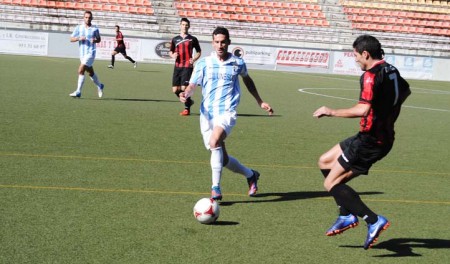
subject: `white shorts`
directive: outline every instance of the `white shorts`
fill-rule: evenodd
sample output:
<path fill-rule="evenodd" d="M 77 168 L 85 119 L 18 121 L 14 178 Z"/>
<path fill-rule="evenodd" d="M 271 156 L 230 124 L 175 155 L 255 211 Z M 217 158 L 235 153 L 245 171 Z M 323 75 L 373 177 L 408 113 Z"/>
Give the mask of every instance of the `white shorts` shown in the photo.
<path fill-rule="evenodd" d="M 95 55 L 94 57 L 92 54 L 88 54 L 80 58 L 81 63 L 84 65 L 89 66 L 87 67 L 92 67 L 93 64 L 95 59 Z"/>
<path fill-rule="evenodd" d="M 211 120 L 208 120 L 204 115 L 200 115 L 200 126 L 203 139 L 205 147 L 209 150 L 210 148 L 209 141 L 214 128 L 216 126 L 222 127 L 228 136 L 229 136 L 233 127 L 235 126 L 236 122 L 237 116 L 236 112 L 228 112 Z"/>

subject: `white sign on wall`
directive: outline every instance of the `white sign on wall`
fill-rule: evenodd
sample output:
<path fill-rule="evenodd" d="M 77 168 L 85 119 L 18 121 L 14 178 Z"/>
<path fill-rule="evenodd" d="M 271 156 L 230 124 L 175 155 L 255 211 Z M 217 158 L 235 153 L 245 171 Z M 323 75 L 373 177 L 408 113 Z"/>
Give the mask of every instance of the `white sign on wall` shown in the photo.
<path fill-rule="evenodd" d="M 15 31 L 5 30 L 0 30 L 0 53 L 18 54 L 27 55 L 39 55 L 46 56 L 48 49 L 48 33 L 38 32 Z"/>
<path fill-rule="evenodd" d="M 360 67 L 355 61 L 355 55 L 351 52 L 334 52 L 334 56 L 333 65 L 332 69 L 334 74 L 356 75 L 361 75 L 363 72 Z"/>
<path fill-rule="evenodd" d="M 244 59 L 245 63 L 258 64 L 269 65 L 273 65 L 275 61 L 275 56 L 276 50 L 275 48 L 255 46 L 241 45 L 230 45 L 228 50 L 234 55 Z"/>
<path fill-rule="evenodd" d="M 386 62 L 387 62 L 395 66 L 399 70 L 401 75 L 405 78 L 424 79 L 432 79 L 433 75 L 433 58 L 429 57 L 404 56 L 396 55 L 385 55 Z"/>
<path fill-rule="evenodd" d="M 396 55 L 391 55 L 387 54 L 384 59 L 388 63 L 396 67 L 404 78 L 425 79 L 432 79 L 433 67 L 433 58 L 429 57 L 404 56 Z M 333 73 L 340 74 L 356 75 L 360 75 L 363 73 L 358 65 L 355 61 L 355 57 L 353 52 L 334 52 Z"/>
<path fill-rule="evenodd" d="M 280 65 L 289 66 L 295 66 L 313 68 L 315 67 L 320 68 L 328 68 L 328 64 L 330 55 L 330 52 L 326 51 L 300 49 L 279 48 L 281 49 L 277 49 L 276 64 Z"/>

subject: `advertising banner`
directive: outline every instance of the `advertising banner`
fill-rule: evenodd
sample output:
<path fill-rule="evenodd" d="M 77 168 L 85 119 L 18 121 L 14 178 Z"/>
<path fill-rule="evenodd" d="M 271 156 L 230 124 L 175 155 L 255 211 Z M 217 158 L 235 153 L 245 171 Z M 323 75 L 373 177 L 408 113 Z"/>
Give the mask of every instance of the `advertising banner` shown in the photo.
<path fill-rule="evenodd" d="M 234 45 L 230 45 L 228 50 L 234 55 L 244 59 L 246 63 L 250 64 L 254 64 L 273 65 L 275 61 L 275 56 L 276 50 L 275 48 L 255 46 L 239 45 L 240 46 Z"/>
<path fill-rule="evenodd" d="M 432 79 L 433 67 L 433 58 L 429 57 L 404 56 L 396 55 L 391 55 L 387 54 L 384 59 L 388 63 L 395 66 L 399 70 L 401 75 L 405 78 L 422 79 Z M 356 75 L 360 75 L 363 73 L 358 65 L 355 61 L 355 57 L 353 52 L 335 52 L 334 55 L 333 67 L 332 72 L 338 74 Z"/>
<path fill-rule="evenodd" d="M 0 53 L 18 54 L 27 55 L 37 55 L 46 56 L 48 49 L 48 33 L 38 32 L 12 31 L 8 30 L 0 30 Z"/>
<path fill-rule="evenodd" d="M 422 79 L 432 79 L 433 75 L 433 58 L 429 57 L 402 56 L 398 55 L 386 55 L 385 58 L 387 62 L 395 66 L 399 70 L 401 75 L 405 78 Z"/>
<path fill-rule="evenodd" d="M 301 49 L 295 49 L 282 48 L 278 49 L 277 48 L 276 64 L 280 65 L 291 66 L 295 66 L 313 68 L 315 67 L 320 68 L 324 68 L 328 69 L 329 60 L 330 52 L 326 51 L 311 50 Z"/>
<path fill-rule="evenodd" d="M 141 60 L 142 59 L 143 61 L 163 63 L 175 63 L 174 59 L 170 58 L 169 54 L 170 50 L 170 46 L 171 44 L 170 40 L 155 40 L 145 39 L 144 41 L 143 39 L 142 56 Z"/>
<path fill-rule="evenodd" d="M 117 45 L 117 41 L 116 41 L 115 37 L 102 37 L 101 42 L 96 45 L 97 50 L 96 57 L 98 59 L 102 59 L 111 60 L 111 54 L 114 49 Z M 135 60 L 140 61 L 141 40 L 132 38 L 124 38 L 124 42 L 126 47 L 126 54 Z M 115 56 L 116 61 L 122 61 L 126 60 L 120 53 Z"/>
<path fill-rule="evenodd" d="M 333 63 L 332 72 L 336 74 L 355 75 L 361 75 L 363 72 L 360 67 L 355 61 L 355 55 L 351 52 L 334 52 L 334 58 Z"/>

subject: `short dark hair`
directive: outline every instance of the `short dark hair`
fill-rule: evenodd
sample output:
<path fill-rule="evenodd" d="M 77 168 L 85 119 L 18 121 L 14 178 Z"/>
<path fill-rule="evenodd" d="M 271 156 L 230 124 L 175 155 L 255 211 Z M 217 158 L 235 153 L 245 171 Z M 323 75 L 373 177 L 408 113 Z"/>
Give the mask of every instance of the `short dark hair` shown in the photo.
<path fill-rule="evenodd" d="M 382 59 L 384 56 L 384 51 L 381 47 L 381 43 L 374 37 L 370 35 L 362 35 L 358 37 L 357 37 L 355 41 L 353 43 L 353 47 L 358 54 L 362 54 L 363 51 L 367 51 L 373 59 Z"/>
<path fill-rule="evenodd" d="M 115 28 L 116 26 L 119 30 L 120 28 L 120 26 L 119 25 L 115 25 Z"/>
<path fill-rule="evenodd" d="M 220 34 L 225 35 L 226 39 L 229 40 L 230 40 L 229 32 L 227 28 L 223 27 L 219 27 L 221 26 L 217 27 L 216 28 L 213 32 L 212 35 L 213 39 L 215 34 L 216 35 Z"/>
<path fill-rule="evenodd" d="M 85 11 L 84 14 L 90 14 L 90 16 L 93 20 L 93 15 L 91 11 Z"/>
<path fill-rule="evenodd" d="M 190 25 L 190 22 L 188 18 L 184 17 L 182 19 L 181 17 L 180 23 L 181 25 L 181 22 L 185 22 L 189 24 L 187 25 Z"/>

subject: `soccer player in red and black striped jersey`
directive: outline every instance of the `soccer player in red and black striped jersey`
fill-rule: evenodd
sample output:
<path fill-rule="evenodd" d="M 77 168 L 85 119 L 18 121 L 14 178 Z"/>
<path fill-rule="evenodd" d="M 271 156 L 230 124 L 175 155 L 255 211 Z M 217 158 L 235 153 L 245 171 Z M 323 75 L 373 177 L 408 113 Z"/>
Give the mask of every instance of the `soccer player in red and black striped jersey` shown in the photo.
<path fill-rule="evenodd" d="M 175 61 L 172 83 L 172 90 L 179 98 L 179 94 L 184 91 L 187 86 L 193 71 L 194 62 L 200 58 L 201 54 L 201 50 L 198 39 L 188 33 L 190 26 L 190 21 L 186 18 L 182 18 L 180 22 L 180 34 L 171 40 L 170 55 Z M 192 99 L 189 98 L 185 103 L 185 109 L 179 114 L 185 116 L 190 115 L 190 108 L 193 103 Z M 193 52 L 194 48 L 196 52 L 194 56 Z"/>
<path fill-rule="evenodd" d="M 115 60 L 115 54 L 116 56 L 119 52 L 120 53 L 127 59 L 132 63 L 134 64 L 134 68 L 138 67 L 137 66 L 137 62 L 127 55 L 126 51 L 126 47 L 124 42 L 124 38 L 119 26 L 117 24 L 115 27 L 116 35 L 116 39 L 117 45 L 111 55 L 112 55 L 111 59 L 111 63 L 112 64 L 108 65 L 108 68 L 112 69 L 114 68 Z"/>
<path fill-rule="evenodd" d="M 322 155 L 318 162 L 319 167 L 325 178 L 324 187 L 334 198 L 339 208 L 339 217 L 333 226 L 326 232 L 326 236 L 333 236 L 358 225 L 358 216 L 367 222 L 368 232 L 364 245 L 364 249 L 370 248 L 376 241 L 380 233 L 391 225 L 386 218 L 371 211 L 361 199 L 356 191 L 346 184 L 353 178 L 362 174 L 367 174 L 373 164 L 387 155 L 393 146 L 395 135 L 394 124 L 400 113 L 401 105 L 410 94 L 409 84 L 401 77 L 399 71 L 393 66 L 384 61 L 384 52 L 379 41 L 375 37 L 368 35 L 361 35 L 353 42 L 353 51 L 356 61 L 364 72 L 360 80 L 360 93 L 359 102 L 351 108 L 343 109 L 334 109 L 323 106 L 316 110 L 312 115 L 319 118 L 324 116 L 350 118 L 360 118 L 360 128 L 357 134 L 344 140 Z"/>

